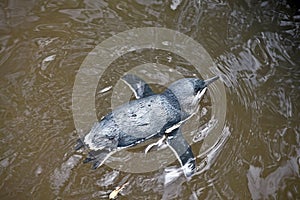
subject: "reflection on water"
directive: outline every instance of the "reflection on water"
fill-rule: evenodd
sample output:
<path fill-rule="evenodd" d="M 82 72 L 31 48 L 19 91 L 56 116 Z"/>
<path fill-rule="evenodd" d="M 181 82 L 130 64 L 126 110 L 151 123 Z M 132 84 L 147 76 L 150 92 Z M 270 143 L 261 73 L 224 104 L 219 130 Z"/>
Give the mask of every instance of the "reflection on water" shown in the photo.
<path fill-rule="evenodd" d="M 300 85 L 299 34 L 300 14 L 299 5 L 291 1 L 214 1 L 210 0 L 198 1 L 121 1 L 28 1 L 14 0 L 0 3 L 0 103 L 0 153 L 0 199 L 75 199 L 108 198 L 109 193 L 117 187 L 127 182 L 129 183 L 121 193 L 120 199 L 233 199 L 259 199 L 263 198 L 294 199 L 300 198 L 299 193 L 300 184 L 299 179 L 300 158 L 299 95 Z M 73 148 L 78 136 L 74 126 L 71 109 L 72 89 L 77 71 L 85 57 L 97 44 L 115 34 L 132 28 L 149 26 L 164 27 L 179 31 L 193 38 L 204 46 L 211 56 L 215 64 L 214 73 L 219 74 L 226 88 L 227 104 L 226 119 L 222 136 L 211 152 L 206 154 L 198 154 L 198 172 L 189 182 L 182 176 L 176 176 L 179 165 L 176 161 L 165 169 L 147 173 L 133 174 L 120 171 L 104 166 L 96 170 L 91 170 L 89 165 L 81 164 L 83 154 L 73 152 Z M 173 54 L 153 50 L 129 53 L 114 62 L 99 85 L 96 106 L 101 117 L 110 111 L 110 103 L 111 89 L 122 73 L 128 71 L 134 66 L 150 62 L 159 63 L 169 66 L 188 76 L 196 73 L 189 62 Z M 194 139 L 193 150 L 198 153 L 205 130 L 205 123 L 209 121 L 210 109 L 210 101 L 207 96 L 201 104 L 203 108 L 199 123 L 191 133 Z"/>

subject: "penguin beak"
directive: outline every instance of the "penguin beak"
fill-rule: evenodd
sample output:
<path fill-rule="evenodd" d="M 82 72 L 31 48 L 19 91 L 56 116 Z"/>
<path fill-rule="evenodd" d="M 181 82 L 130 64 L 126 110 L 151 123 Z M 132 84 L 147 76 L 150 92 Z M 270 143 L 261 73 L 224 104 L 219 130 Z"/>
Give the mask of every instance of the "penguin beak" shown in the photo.
<path fill-rule="evenodd" d="M 217 80 L 218 78 L 219 80 L 219 76 L 216 76 L 209 79 L 205 80 L 204 79 L 204 84 L 206 88 L 209 84 L 210 84 Z"/>

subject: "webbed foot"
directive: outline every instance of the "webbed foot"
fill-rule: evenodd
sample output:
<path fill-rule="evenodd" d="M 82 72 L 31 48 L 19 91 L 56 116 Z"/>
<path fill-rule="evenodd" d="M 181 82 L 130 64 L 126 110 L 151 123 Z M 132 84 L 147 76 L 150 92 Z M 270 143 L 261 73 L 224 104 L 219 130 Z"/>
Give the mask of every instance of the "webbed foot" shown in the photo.
<path fill-rule="evenodd" d="M 83 147 L 84 147 L 84 144 L 80 138 L 79 140 L 78 138 L 77 143 L 74 149 L 76 150 L 74 151 L 77 151 Z"/>
<path fill-rule="evenodd" d="M 96 151 L 90 151 L 87 157 L 83 162 L 84 163 L 93 162 L 93 164 L 92 169 L 96 169 L 104 164 L 104 163 L 113 153 L 118 152 L 115 150 L 111 151 L 106 149 L 102 150 Z"/>

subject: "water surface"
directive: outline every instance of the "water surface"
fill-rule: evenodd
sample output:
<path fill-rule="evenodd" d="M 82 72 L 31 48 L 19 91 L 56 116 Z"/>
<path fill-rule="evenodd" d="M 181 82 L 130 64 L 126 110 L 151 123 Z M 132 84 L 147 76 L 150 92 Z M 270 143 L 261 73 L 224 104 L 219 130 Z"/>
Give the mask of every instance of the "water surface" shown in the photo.
<path fill-rule="evenodd" d="M 107 199 L 109 194 L 115 187 L 127 182 L 129 183 L 121 193 L 120 199 L 295 199 L 299 199 L 300 178 L 300 128 L 299 123 L 300 75 L 299 36 L 300 14 L 299 5 L 291 1 L 216 1 L 212 0 L 194 1 L 148 1 L 144 0 L 128 1 L 32 1 L 11 0 L 0 3 L 0 72 L 1 76 L 0 103 L 0 195 L 1 199 Z M 213 72 L 220 75 L 226 91 L 226 116 L 221 139 L 207 159 L 205 166 L 189 182 L 181 175 L 171 183 L 166 185 L 166 171 L 179 168 L 179 162 L 171 163 L 167 168 L 145 173 L 128 173 L 105 166 L 93 171 L 90 165 L 81 164 L 84 155 L 72 151 L 79 134 L 74 125 L 72 113 L 72 91 L 76 75 L 84 59 L 99 43 L 116 34 L 134 28 L 143 27 L 165 27 L 185 34 L 203 45 L 215 64 Z M 138 65 L 150 62 L 167 65 L 186 76 L 200 75 L 189 62 L 172 53 L 148 49 L 129 53 L 117 59 L 105 73 L 98 86 L 95 102 L 99 118 L 111 111 L 111 90 L 106 91 L 101 89 L 113 87 L 122 74 Z M 201 132 L 199 128 L 209 121 L 211 105 L 209 92 L 201 103 L 200 118 L 190 125 L 194 134 Z M 199 152 L 200 139 L 193 144 L 193 152 Z M 162 83 L 171 81 L 168 77 L 156 76 Z M 198 164 L 204 163 L 202 158 L 198 158 Z M 164 89 L 157 87 L 156 92 Z"/>

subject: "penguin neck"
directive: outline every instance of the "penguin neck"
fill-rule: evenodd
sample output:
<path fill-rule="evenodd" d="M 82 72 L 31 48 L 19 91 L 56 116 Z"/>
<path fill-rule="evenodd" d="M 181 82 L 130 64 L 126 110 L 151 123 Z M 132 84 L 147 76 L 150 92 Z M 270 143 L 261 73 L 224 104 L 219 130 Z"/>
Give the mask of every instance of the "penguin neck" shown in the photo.
<path fill-rule="evenodd" d="M 180 110 L 182 120 L 183 119 L 184 120 L 196 113 L 199 108 L 199 102 L 206 90 L 204 90 L 195 96 L 187 96 L 187 94 L 183 91 L 177 89 L 173 90 L 168 88 L 163 94 L 167 97 L 168 101 L 176 108 L 179 110 Z"/>
<path fill-rule="evenodd" d="M 164 95 L 167 99 L 170 104 L 175 108 L 180 110 L 180 104 L 176 96 L 170 89 L 166 89 L 162 95 Z"/>
<path fill-rule="evenodd" d="M 167 89 L 166 89 L 162 95 L 164 95 L 169 103 L 174 109 L 178 110 L 181 114 L 181 119 L 183 120 L 189 117 L 190 115 L 186 112 L 185 111 L 182 106 L 179 99 L 177 97 L 172 91 L 173 90 Z"/>

